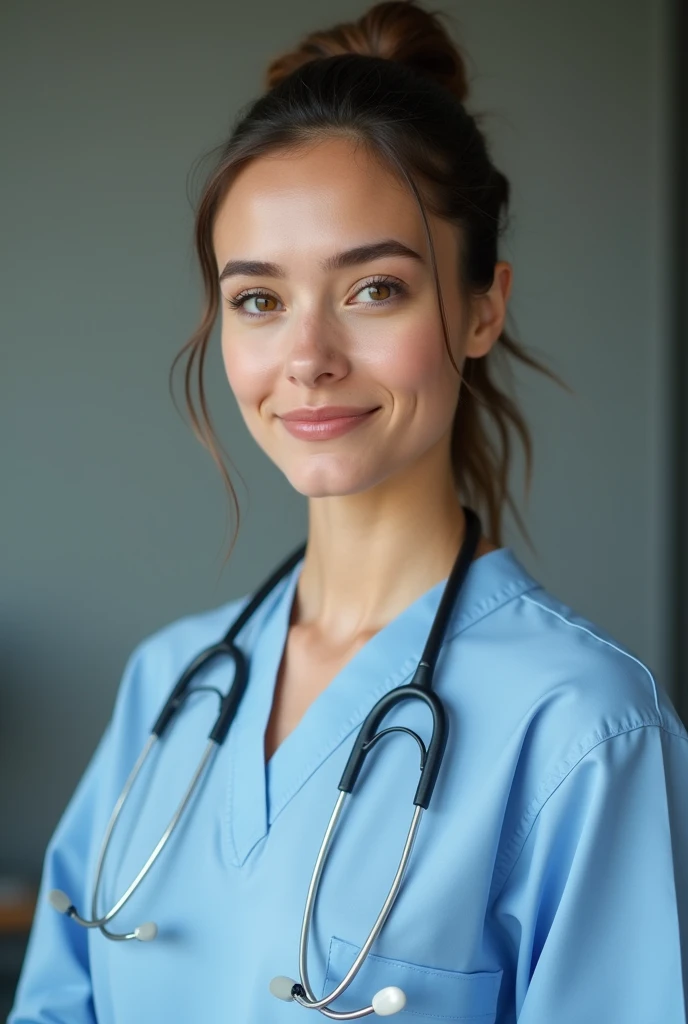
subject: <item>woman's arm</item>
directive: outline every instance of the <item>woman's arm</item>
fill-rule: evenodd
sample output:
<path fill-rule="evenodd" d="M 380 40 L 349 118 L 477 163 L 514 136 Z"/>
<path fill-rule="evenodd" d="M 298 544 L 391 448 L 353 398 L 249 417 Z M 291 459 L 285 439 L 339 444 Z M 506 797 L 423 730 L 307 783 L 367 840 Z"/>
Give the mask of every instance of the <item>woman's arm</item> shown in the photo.
<path fill-rule="evenodd" d="M 99 853 L 103 830 L 118 794 L 112 794 L 122 770 L 114 771 L 115 736 L 123 736 L 122 726 L 136 711 L 129 698 L 133 680 L 138 671 L 140 644 L 127 661 L 112 717 L 50 840 L 46 851 L 37 905 L 26 955 L 8 1024 L 96 1024 L 90 973 L 87 930 L 53 908 L 47 901 L 47 893 L 54 888 L 65 890 L 82 914 L 90 916 L 92 866 Z M 140 733 L 141 723 L 132 723 L 131 733 Z"/>
<path fill-rule="evenodd" d="M 685 1024 L 688 983 L 688 736 L 648 723 L 601 740 L 553 785 L 548 797 L 524 825 L 524 843 L 494 905 L 496 915 L 513 942 L 516 956 L 516 1014 L 519 1024 L 609 1024 Z"/>

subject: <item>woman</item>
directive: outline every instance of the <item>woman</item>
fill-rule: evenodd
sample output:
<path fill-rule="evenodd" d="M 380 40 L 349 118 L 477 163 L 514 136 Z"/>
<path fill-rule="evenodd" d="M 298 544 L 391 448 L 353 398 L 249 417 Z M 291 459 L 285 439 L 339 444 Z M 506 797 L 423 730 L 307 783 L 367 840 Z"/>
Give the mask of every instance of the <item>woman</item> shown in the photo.
<path fill-rule="evenodd" d="M 202 667 L 168 732 L 146 762 L 112 834 L 95 908 L 90 904 L 101 844 L 113 807 L 177 678 L 201 651 L 223 638 L 250 596 L 180 620 L 142 641 L 126 666 L 110 724 L 48 847 L 38 910 L 10 1023 L 286 1022 L 316 1019 L 304 1004 L 331 994 L 354 962 L 390 889 L 411 820 L 420 764 L 413 735 L 387 733 L 369 754 L 339 822 L 318 892 L 307 951 L 308 985 L 299 972 L 299 937 L 309 880 L 358 729 L 377 700 L 413 678 L 459 550 L 466 559 L 462 586 L 445 626 L 433 685 L 449 720 L 445 753 L 396 901 L 363 966 L 327 1012 L 363 1009 L 436 1019 L 528 1024 L 682 1024 L 685 1016 L 681 931 L 685 928 L 688 861 L 688 734 L 648 668 L 606 633 L 547 592 L 500 542 L 508 459 L 491 444 L 481 413 L 491 416 L 502 439 L 511 425 L 529 442 L 521 415 L 492 379 L 498 349 L 537 366 L 503 330 L 513 274 L 496 250 L 510 187 L 491 161 L 476 122 L 463 107 L 467 87 L 461 56 L 436 17 L 409 2 L 378 3 L 357 22 L 314 34 L 268 69 L 268 91 L 240 118 L 208 181 L 197 213 L 196 242 L 208 300 L 202 324 L 188 344 L 187 385 L 201 363 L 219 307 L 226 374 L 251 435 L 309 503 L 308 545 L 236 636 L 249 666 L 247 687 L 225 742 L 216 748 L 175 831 L 139 887 L 102 929 L 80 927 L 73 914 L 100 918 L 119 900 L 155 848 L 198 765 L 219 707 L 212 686 L 226 694 L 233 677 L 230 659 L 218 657 Z M 428 710 L 418 701 L 391 708 L 383 728 L 403 727 L 427 745 L 431 734 Z M 221 464 L 202 402 L 192 422 Z M 489 536 L 478 530 L 472 506 L 486 509 Z M 109 941 L 103 932 L 152 938 L 154 942 Z"/>

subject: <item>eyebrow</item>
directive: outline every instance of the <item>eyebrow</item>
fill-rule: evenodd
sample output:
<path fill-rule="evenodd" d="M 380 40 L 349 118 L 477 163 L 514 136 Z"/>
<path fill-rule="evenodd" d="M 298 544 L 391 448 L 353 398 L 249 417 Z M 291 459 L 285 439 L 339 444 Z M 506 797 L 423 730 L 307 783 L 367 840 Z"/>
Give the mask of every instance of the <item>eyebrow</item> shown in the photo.
<path fill-rule="evenodd" d="M 334 254 L 321 261 L 319 265 L 323 271 L 328 272 L 354 266 L 377 259 L 393 256 L 401 256 L 425 263 L 423 256 L 397 239 L 386 239 L 376 242 L 364 244 Z M 226 278 L 234 275 L 263 276 L 282 278 L 287 276 L 286 270 L 280 265 L 273 262 L 237 259 L 227 261 L 219 277 L 220 282 Z"/>

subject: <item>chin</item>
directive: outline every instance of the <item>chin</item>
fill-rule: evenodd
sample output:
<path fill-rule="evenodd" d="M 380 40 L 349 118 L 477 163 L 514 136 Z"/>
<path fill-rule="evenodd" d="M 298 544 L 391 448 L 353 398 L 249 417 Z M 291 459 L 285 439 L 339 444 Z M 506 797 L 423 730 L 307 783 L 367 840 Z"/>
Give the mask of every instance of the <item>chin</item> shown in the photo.
<path fill-rule="evenodd" d="M 351 495 L 370 489 L 379 481 L 369 473 L 363 473 L 360 467 L 345 469 L 341 467 L 318 468 L 312 467 L 308 472 L 302 468 L 289 472 L 284 471 L 287 478 L 296 491 L 309 498 L 329 497 Z"/>

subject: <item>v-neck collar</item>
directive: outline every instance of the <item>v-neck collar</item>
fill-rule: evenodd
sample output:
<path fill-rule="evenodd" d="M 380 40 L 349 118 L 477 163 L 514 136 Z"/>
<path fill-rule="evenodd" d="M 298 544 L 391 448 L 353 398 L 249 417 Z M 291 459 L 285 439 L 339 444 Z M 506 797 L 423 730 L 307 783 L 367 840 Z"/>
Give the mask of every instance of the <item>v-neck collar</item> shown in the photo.
<path fill-rule="evenodd" d="M 239 644 L 250 653 L 248 686 L 230 734 L 229 751 L 230 760 L 227 813 L 229 861 L 239 867 L 257 843 L 267 834 L 268 828 L 306 781 L 361 722 L 378 699 L 394 687 L 410 680 L 421 657 L 447 578 L 428 589 L 360 647 L 311 704 L 293 731 L 281 742 L 266 765 L 264 758 L 264 737 L 272 704 L 277 675 L 285 648 L 294 597 L 303 564 L 303 557 L 277 586 L 238 637 Z M 471 564 L 446 628 L 445 642 L 510 599 L 540 585 L 520 563 L 510 548 L 504 547 L 485 554 Z"/>

